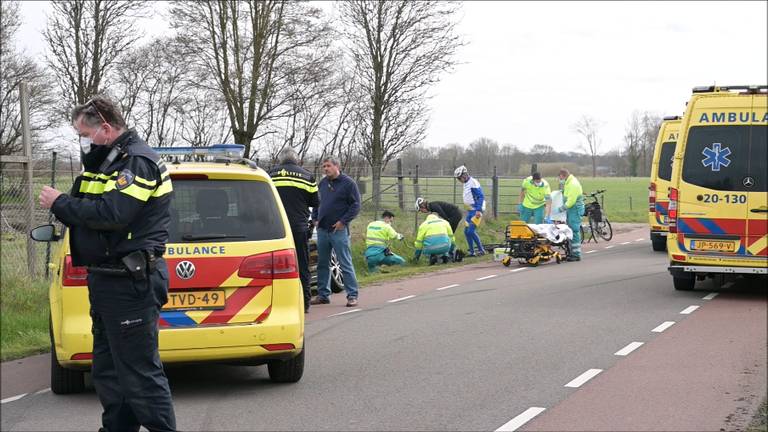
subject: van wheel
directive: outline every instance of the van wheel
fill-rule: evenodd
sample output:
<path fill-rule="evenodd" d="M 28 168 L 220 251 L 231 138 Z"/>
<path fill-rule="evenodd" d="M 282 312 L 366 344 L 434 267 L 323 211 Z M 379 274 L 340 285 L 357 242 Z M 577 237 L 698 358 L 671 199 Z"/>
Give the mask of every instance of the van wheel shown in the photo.
<path fill-rule="evenodd" d="M 666 249 L 666 237 L 656 234 L 651 234 L 651 238 L 652 246 L 653 251 L 665 251 Z"/>
<path fill-rule="evenodd" d="M 694 289 L 695 281 L 696 279 L 692 277 L 691 278 L 673 277 L 673 283 L 675 290 L 684 291 L 689 291 Z"/>
<path fill-rule="evenodd" d="M 57 359 L 51 328 L 50 332 L 51 348 L 50 354 L 51 358 L 51 391 L 55 394 L 67 394 L 80 393 L 85 390 L 85 372 L 81 371 L 67 369 L 61 366 Z"/>
<path fill-rule="evenodd" d="M 343 276 L 340 263 L 337 258 L 335 251 L 332 250 L 330 259 L 331 287 L 331 291 L 334 293 L 339 293 L 345 290 L 344 285 Z"/>
<path fill-rule="evenodd" d="M 281 383 L 293 383 L 297 382 L 302 378 L 304 369 L 304 363 L 306 347 L 306 342 L 299 355 L 288 360 L 280 361 L 279 360 L 271 361 L 267 364 L 270 379 L 274 382 Z"/>

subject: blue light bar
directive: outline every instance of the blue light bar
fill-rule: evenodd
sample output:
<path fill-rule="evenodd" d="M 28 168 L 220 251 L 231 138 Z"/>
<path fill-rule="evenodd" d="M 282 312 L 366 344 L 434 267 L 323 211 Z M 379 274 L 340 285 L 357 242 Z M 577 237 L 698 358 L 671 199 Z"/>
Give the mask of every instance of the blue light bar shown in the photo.
<path fill-rule="evenodd" d="M 153 149 L 161 155 L 190 156 L 213 156 L 235 158 L 243 158 L 245 146 L 240 144 L 217 144 L 206 147 L 156 147 Z"/>

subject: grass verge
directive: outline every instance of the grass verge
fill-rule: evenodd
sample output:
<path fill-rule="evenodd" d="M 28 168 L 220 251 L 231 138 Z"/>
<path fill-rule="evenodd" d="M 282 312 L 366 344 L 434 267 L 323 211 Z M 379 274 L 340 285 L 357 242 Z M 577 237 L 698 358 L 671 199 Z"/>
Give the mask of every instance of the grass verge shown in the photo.
<path fill-rule="evenodd" d="M 753 419 L 745 432 L 764 432 L 768 431 L 768 400 L 764 399 Z"/>
<path fill-rule="evenodd" d="M 0 318 L 0 360 L 5 361 L 49 351 L 50 346 L 48 328 L 49 312 L 48 291 L 49 283 L 42 278 L 38 279 L 31 279 L 27 276 L 4 270 L 2 276 L 2 300 L 0 304 L 1 313 Z"/>

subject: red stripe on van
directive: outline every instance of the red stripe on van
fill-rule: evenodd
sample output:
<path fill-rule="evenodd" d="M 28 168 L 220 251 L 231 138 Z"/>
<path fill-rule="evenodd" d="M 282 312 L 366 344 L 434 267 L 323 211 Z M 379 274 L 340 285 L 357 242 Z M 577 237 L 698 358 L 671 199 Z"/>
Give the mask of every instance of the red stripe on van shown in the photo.
<path fill-rule="evenodd" d="M 203 320 L 200 324 L 221 324 L 226 323 L 245 307 L 245 305 L 259 293 L 264 287 L 259 287 L 238 288 L 231 296 L 226 299 L 226 308 L 223 310 L 217 310 L 213 312 Z"/>

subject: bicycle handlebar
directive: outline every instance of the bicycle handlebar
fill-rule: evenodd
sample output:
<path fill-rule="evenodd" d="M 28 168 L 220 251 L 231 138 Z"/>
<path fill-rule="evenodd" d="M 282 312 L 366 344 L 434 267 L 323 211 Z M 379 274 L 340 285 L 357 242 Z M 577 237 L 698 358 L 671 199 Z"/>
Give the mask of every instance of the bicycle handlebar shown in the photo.
<path fill-rule="evenodd" d="M 593 197 L 593 198 L 600 194 L 604 193 L 607 190 L 603 189 L 602 190 L 598 190 L 594 192 L 589 194 L 584 194 L 587 196 Z"/>

